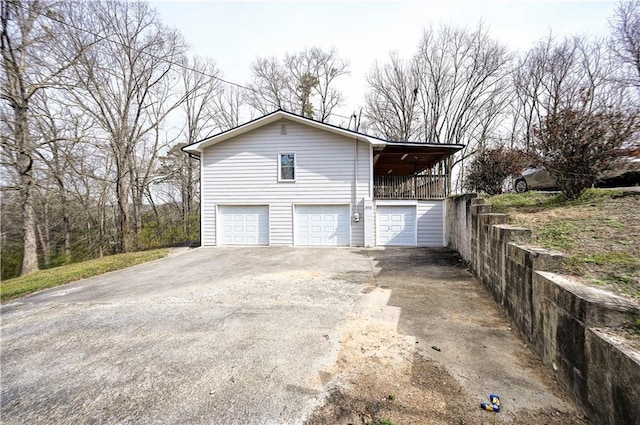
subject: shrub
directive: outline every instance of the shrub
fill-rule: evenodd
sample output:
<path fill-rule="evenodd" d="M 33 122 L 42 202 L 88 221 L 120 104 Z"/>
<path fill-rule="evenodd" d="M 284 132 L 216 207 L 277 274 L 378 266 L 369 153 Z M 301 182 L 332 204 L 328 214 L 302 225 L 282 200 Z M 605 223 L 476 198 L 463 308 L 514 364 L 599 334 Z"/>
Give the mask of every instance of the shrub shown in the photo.
<path fill-rule="evenodd" d="M 547 169 L 555 177 L 559 189 L 570 199 L 576 199 L 588 188 L 597 183 L 599 175 L 611 170 L 624 155 L 624 147 L 632 140 L 637 123 L 635 114 L 625 114 L 618 112 L 607 112 L 593 113 L 582 110 L 569 108 L 547 116 L 540 126 L 534 129 L 534 135 L 532 156 L 537 164 Z"/>
<path fill-rule="evenodd" d="M 518 173 L 525 164 L 525 156 L 521 150 L 503 147 L 482 149 L 473 158 L 467 168 L 464 186 L 467 191 L 478 191 L 493 195 L 501 193 L 504 180 L 511 175 Z"/>

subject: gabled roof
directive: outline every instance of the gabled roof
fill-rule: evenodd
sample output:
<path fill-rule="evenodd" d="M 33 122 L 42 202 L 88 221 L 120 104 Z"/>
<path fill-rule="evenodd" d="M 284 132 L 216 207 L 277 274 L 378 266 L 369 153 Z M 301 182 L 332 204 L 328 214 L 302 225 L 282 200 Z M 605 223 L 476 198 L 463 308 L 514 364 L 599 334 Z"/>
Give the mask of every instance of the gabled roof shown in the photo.
<path fill-rule="evenodd" d="M 287 119 L 311 127 L 327 131 L 331 133 L 370 143 L 372 146 L 385 146 L 387 141 L 375 137 L 322 122 L 305 117 L 282 110 L 278 110 L 271 113 L 253 120 L 231 129 L 186 146 L 181 149 L 184 151 L 199 156 L 203 149 L 229 139 L 251 131 L 282 119 Z"/>
<path fill-rule="evenodd" d="M 457 144 L 409 142 L 391 141 L 382 139 L 362 133 L 318 121 L 282 110 L 279 110 L 253 120 L 231 129 L 186 146 L 182 150 L 196 156 L 200 156 L 204 149 L 208 147 L 283 119 L 285 119 L 332 133 L 371 144 L 375 150 L 374 159 L 375 164 L 374 169 L 376 174 L 410 174 L 419 172 L 445 159 L 457 151 L 462 149 L 465 145 Z"/>

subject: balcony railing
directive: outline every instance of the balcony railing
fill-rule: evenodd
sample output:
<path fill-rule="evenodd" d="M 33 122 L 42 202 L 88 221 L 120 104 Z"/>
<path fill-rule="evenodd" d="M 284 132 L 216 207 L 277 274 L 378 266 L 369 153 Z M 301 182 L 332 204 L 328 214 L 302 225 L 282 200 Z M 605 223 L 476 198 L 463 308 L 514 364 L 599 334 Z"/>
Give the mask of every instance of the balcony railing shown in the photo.
<path fill-rule="evenodd" d="M 374 198 L 379 199 L 444 199 L 447 195 L 447 183 L 448 175 L 402 175 L 398 176 L 390 175 L 384 175 L 374 176 Z"/>

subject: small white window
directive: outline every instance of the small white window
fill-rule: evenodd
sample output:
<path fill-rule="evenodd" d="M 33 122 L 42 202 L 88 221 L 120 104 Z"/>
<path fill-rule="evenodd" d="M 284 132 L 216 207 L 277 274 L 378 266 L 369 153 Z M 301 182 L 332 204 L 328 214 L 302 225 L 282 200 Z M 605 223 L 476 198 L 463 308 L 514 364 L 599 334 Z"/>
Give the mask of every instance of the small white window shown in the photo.
<path fill-rule="evenodd" d="M 295 176 L 296 172 L 295 168 L 296 162 L 295 153 L 278 153 L 279 158 L 278 179 L 280 181 L 295 181 Z"/>

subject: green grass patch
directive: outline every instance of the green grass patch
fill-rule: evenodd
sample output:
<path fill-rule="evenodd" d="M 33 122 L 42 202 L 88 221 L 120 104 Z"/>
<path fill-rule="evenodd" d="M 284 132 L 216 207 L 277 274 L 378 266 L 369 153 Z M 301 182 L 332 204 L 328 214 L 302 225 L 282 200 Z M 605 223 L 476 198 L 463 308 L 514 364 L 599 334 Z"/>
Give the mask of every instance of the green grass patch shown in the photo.
<path fill-rule="evenodd" d="M 169 248 L 152 250 L 114 255 L 82 262 L 39 271 L 20 277 L 3 281 L 0 287 L 0 300 L 4 301 L 26 295 L 44 289 L 61 285 L 82 279 L 121 269 L 168 256 Z"/>
<path fill-rule="evenodd" d="M 568 200 L 562 193 L 533 191 L 520 194 L 516 193 L 508 193 L 494 196 L 487 199 L 487 203 L 494 206 L 494 212 L 503 213 L 507 212 L 512 209 L 525 209 L 532 212 L 538 210 L 569 206 L 576 206 L 596 204 L 605 200 L 614 198 L 621 195 L 621 191 L 597 189 L 593 188 L 585 191 L 582 196 L 575 200 Z"/>
<path fill-rule="evenodd" d="M 599 219 L 599 224 L 602 226 L 606 226 L 618 229 L 624 229 L 626 226 L 626 224 L 620 220 L 615 218 L 609 217 L 602 217 L 597 219 Z"/>
<path fill-rule="evenodd" d="M 575 236 L 579 229 L 579 227 L 575 223 L 568 221 L 555 221 L 542 226 L 538 229 L 535 235 L 534 241 L 538 243 L 544 248 L 563 251 L 562 250 L 572 249 L 576 243 L 576 239 Z"/>
<path fill-rule="evenodd" d="M 577 265 L 584 264 L 609 265 L 627 267 L 633 267 L 638 266 L 639 260 L 626 252 L 614 251 L 609 252 L 579 254 L 573 257 L 573 262 Z"/>
<path fill-rule="evenodd" d="M 626 252 L 613 250 L 615 251 L 588 253 L 581 252 L 569 257 L 567 263 L 568 266 L 573 273 L 581 274 L 586 270 L 598 270 L 597 276 L 593 276 L 590 272 L 587 271 L 590 280 L 600 285 L 613 286 L 621 289 L 630 296 L 638 297 L 639 293 L 633 289 L 637 285 L 638 281 L 637 275 L 640 270 L 640 259 Z"/>
<path fill-rule="evenodd" d="M 638 216 L 637 195 L 614 190 L 589 189 L 577 200 L 569 200 L 559 193 L 542 192 L 512 193 L 494 196 L 486 199 L 486 203 L 493 206 L 493 211 L 511 214 L 509 222 L 516 225 L 533 229 L 531 243 L 545 248 L 564 252 L 568 257 L 562 272 L 582 277 L 585 282 L 636 298 L 640 298 L 640 216 Z"/>
<path fill-rule="evenodd" d="M 503 213 L 513 208 L 542 209 L 562 205 L 560 204 L 567 199 L 561 194 L 545 192 L 526 192 L 521 194 L 515 193 L 507 193 L 487 198 L 487 203 L 493 206 L 494 212 Z"/>

